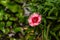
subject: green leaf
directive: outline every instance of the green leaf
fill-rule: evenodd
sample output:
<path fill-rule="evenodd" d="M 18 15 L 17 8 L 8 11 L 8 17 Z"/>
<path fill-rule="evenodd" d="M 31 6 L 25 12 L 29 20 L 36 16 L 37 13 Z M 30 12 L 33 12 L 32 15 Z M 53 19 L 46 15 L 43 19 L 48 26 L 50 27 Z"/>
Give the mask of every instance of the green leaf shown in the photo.
<path fill-rule="evenodd" d="M 45 4 L 43 4 L 48 6 L 50 7 L 55 5 L 52 4 L 54 3 L 49 2 L 45 2 Z"/>
<path fill-rule="evenodd" d="M 24 2 L 24 0 L 15 0 L 15 1 L 20 3 Z"/>
<path fill-rule="evenodd" d="M 57 0 L 45 0 L 48 2 L 57 2 Z"/>
<path fill-rule="evenodd" d="M 5 23 L 4 22 L 0 22 L 0 28 L 5 26 Z"/>
<path fill-rule="evenodd" d="M 44 18 L 42 18 L 42 20 L 44 23 L 45 26 L 46 24 L 46 19 Z"/>
<path fill-rule="evenodd" d="M 12 22 L 8 21 L 7 20 L 6 26 L 11 26 L 12 24 Z"/>
<path fill-rule="evenodd" d="M 56 17 L 50 17 L 48 16 L 45 18 L 55 20 L 58 18 Z"/>
<path fill-rule="evenodd" d="M 5 33 L 5 28 L 3 26 L 1 30 L 4 32 L 2 33 Z"/>
<path fill-rule="evenodd" d="M 13 31 L 17 32 L 21 31 L 21 28 L 19 27 L 17 27 L 13 29 L 15 30 Z"/>
<path fill-rule="evenodd" d="M 24 18 L 23 13 L 19 13 L 15 15 L 19 18 L 19 22 L 23 22 Z"/>
<path fill-rule="evenodd" d="M 13 12 L 17 12 L 19 10 L 19 6 L 17 4 L 11 3 L 9 3 L 6 5 L 8 9 L 9 9 Z"/>
<path fill-rule="evenodd" d="M 50 15 L 53 11 L 53 10 L 57 8 L 53 7 L 52 10 L 51 8 L 48 14 L 49 17 Z"/>
<path fill-rule="evenodd" d="M 9 20 L 16 21 L 16 18 L 14 17 L 10 17 Z"/>
<path fill-rule="evenodd" d="M 57 39 L 55 40 L 59 40 L 58 36 L 55 34 L 55 32 L 50 31 L 50 35 L 51 34 Z"/>
<path fill-rule="evenodd" d="M 9 14 L 5 14 L 4 16 L 4 20 L 6 20 L 11 16 Z"/>
<path fill-rule="evenodd" d="M 43 36 L 43 40 L 46 40 L 47 38 L 47 31 L 44 27 Z"/>
<path fill-rule="evenodd" d="M 53 31 L 57 32 L 55 31 L 60 30 L 60 24 L 58 25 L 57 25 L 51 30 Z"/>
<path fill-rule="evenodd" d="M 58 20 L 57 22 L 60 22 L 60 16 Z"/>
<path fill-rule="evenodd" d="M 6 6 L 9 1 L 10 0 L 0 0 L 0 1 L 2 5 Z"/>
<path fill-rule="evenodd" d="M 33 36 L 29 36 L 28 40 L 34 40 L 34 36 L 32 35 Z"/>
<path fill-rule="evenodd" d="M 42 13 L 45 14 L 49 9 L 50 8 L 45 8 L 45 11 Z"/>
<path fill-rule="evenodd" d="M 7 27 L 5 30 L 5 34 L 8 34 L 10 31 Z"/>
<path fill-rule="evenodd" d="M 0 10 L 0 20 L 3 20 L 4 11 L 2 10 Z"/>

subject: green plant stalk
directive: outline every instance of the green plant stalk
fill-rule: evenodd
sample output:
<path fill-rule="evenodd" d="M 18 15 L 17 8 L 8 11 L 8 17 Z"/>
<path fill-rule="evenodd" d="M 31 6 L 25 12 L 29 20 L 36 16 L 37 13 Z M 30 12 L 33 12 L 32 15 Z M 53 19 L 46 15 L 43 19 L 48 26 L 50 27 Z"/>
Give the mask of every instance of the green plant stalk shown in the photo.
<path fill-rule="evenodd" d="M 59 40 L 58 36 L 54 33 L 55 32 L 50 31 L 50 35 L 51 34 L 57 39 L 55 40 Z"/>
<path fill-rule="evenodd" d="M 54 6 L 49 12 L 48 15 L 49 17 L 50 15 L 53 11 L 55 8 Z"/>
<path fill-rule="evenodd" d="M 49 39 L 48 38 L 49 29 L 52 23 L 50 22 L 48 26 L 47 27 L 47 38 L 46 36 L 47 39 L 45 40 Z"/>
<path fill-rule="evenodd" d="M 52 23 L 50 22 L 47 27 L 47 31 L 45 27 L 44 30 L 42 30 L 42 39 L 45 40 L 49 40 L 48 37 L 49 29 Z"/>

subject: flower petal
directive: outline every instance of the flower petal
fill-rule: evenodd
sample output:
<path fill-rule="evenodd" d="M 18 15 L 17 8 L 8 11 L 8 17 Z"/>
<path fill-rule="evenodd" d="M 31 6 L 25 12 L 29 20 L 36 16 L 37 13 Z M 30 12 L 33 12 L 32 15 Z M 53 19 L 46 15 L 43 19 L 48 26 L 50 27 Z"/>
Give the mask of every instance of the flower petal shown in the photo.
<path fill-rule="evenodd" d="M 39 25 L 41 22 L 42 16 L 36 13 L 34 13 L 29 17 L 28 21 L 30 26 L 33 26 L 31 27 Z M 33 22 L 35 19 L 36 21 L 36 18 L 38 18 L 36 22 Z M 34 20 L 33 18 L 34 18 L 35 18 Z M 32 22 L 32 18 L 33 20 Z"/>

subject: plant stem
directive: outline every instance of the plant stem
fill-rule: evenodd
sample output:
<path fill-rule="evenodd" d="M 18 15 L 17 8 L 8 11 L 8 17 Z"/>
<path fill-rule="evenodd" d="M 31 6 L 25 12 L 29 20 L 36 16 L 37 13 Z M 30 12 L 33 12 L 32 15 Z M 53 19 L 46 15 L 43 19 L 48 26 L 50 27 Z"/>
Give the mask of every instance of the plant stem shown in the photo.
<path fill-rule="evenodd" d="M 48 37 L 49 29 L 52 23 L 50 22 L 48 26 L 47 27 L 47 33 L 46 40 L 48 40 Z"/>

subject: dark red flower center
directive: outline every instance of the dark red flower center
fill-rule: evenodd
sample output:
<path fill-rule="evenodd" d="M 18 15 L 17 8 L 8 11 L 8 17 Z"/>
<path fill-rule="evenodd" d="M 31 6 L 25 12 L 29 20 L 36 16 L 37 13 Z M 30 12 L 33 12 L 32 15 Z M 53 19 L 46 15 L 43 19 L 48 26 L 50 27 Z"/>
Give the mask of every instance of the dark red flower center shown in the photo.
<path fill-rule="evenodd" d="M 33 17 L 32 20 L 33 23 L 36 23 L 38 21 L 38 17 Z"/>

